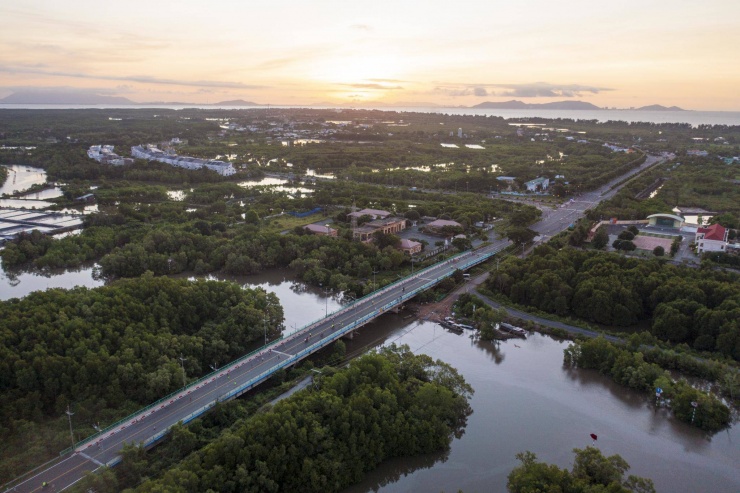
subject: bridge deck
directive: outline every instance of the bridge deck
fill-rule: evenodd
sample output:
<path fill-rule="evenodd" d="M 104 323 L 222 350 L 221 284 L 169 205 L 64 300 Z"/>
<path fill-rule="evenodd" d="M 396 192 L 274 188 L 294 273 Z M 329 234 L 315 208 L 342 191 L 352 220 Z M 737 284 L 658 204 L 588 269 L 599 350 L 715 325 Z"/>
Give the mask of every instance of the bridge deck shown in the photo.
<path fill-rule="evenodd" d="M 14 491 L 24 492 L 37 491 L 43 481 L 52 484 L 60 491 L 77 481 L 88 471 L 94 470 L 101 465 L 113 466 L 120 461 L 119 452 L 125 443 L 140 443 L 147 447 L 162 438 L 172 426 L 180 422 L 186 423 L 199 416 L 218 403 L 235 398 L 263 382 L 279 370 L 292 365 L 436 284 L 458 269 L 464 270 L 486 260 L 506 246 L 508 241 L 499 241 L 473 252 L 466 252 L 430 267 L 383 288 L 325 317 L 305 326 L 293 334 L 281 338 L 196 381 L 180 391 L 164 398 L 75 445 L 62 453 L 70 457 L 18 485 Z"/>

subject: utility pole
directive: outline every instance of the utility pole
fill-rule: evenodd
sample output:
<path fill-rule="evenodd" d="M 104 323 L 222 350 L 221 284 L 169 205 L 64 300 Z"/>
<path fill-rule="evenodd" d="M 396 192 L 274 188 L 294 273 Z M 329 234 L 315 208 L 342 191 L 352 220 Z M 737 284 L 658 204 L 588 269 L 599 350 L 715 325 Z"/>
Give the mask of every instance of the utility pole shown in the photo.
<path fill-rule="evenodd" d="M 326 288 L 324 289 L 325 299 L 325 317 L 329 316 L 328 315 L 328 294 L 332 291 L 328 288 Z"/>
<path fill-rule="evenodd" d="M 70 411 L 69 403 L 67 407 L 66 413 L 68 416 L 69 423 L 70 429 L 70 433 L 72 444 L 73 449 L 75 445 L 75 443 L 73 431 L 71 417 L 74 413 Z"/>
<path fill-rule="evenodd" d="M 178 359 L 180 360 L 181 364 L 182 371 L 183 377 L 183 388 L 187 387 L 186 386 L 186 373 L 184 367 L 184 361 L 188 360 L 181 355 Z"/>

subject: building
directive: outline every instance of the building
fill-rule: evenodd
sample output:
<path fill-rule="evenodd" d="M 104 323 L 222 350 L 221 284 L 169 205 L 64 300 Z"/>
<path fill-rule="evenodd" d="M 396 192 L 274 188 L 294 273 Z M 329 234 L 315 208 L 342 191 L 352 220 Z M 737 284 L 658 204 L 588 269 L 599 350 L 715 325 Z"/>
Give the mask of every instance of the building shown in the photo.
<path fill-rule="evenodd" d="M 541 192 L 546 190 L 549 186 L 549 178 L 543 177 L 539 177 L 529 181 L 524 184 L 527 190 L 533 192 Z"/>
<path fill-rule="evenodd" d="M 725 252 L 727 248 L 728 234 L 728 230 L 719 224 L 714 224 L 706 228 L 700 227 L 697 230 L 695 240 L 697 254 L 701 254 L 707 252 Z"/>
<path fill-rule="evenodd" d="M 133 164 L 133 159 L 129 158 L 124 158 L 114 153 L 114 146 L 110 145 L 92 145 L 87 152 L 88 157 L 97 161 L 102 164 L 107 164 L 117 166 L 128 164 Z"/>
<path fill-rule="evenodd" d="M 373 235 L 377 232 L 381 232 L 385 234 L 396 234 L 405 229 L 406 227 L 406 218 L 387 218 L 383 219 L 378 219 L 369 222 L 353 230 L 353 239 L 359 240 L 363 242 L 371 242 L 373 239 Z"/>
<path fill-rule="evenodd" d="M 134 158 L 160 162 L 174 166 L 192 170 L 200 169 L 204 167 L 218 173 L 223 176 L 231 176 L 237 172 L 230 163 L 225 162 L 218 160 L 211 160 L 191 157 L 181 156 L 171 153 L 167 153 L 150 144 L 145 146 L 132 146 L 131 153 Z"/>
<path fill-rule="evenodd" d="M 701 157 L 705 157 L 709 155 L 708 151 L 704 150 L 690 149 L 692 150 L 687 150 L 687 155 L 692 156 Z"/>
<path fill-rule="evenodd" d="M 647 216 L 649 226 L 667 227 L 670 228 L 679 229 L 683 227 L 685 223 L 685 219 L 678 215 L 663 213 L 658 213 Z"/>
<path fill-rule="evenodd" d="M 462 128 L 458 128 L 457 134 L 458 138 L 462 138 L 463 136 L 463 132 Z"/>
<path fill-rule="evenodd" d="M 421 252 L 422 248 L 422 243 L 415 241 L 406 239 L 402 239 L 400 245 L 400 249 L 405 253 L 412 255 Z"/>
<path fill-rule="evenodd" d="M 445 228 L 459 228 L 460 230 L 464 229 L 462 225 L 456 221 L 450 220 L 437 219 L 426 225 L 426 229 L 431 233 L 436 234 L 442 234 L 442 230 Z"/>
<path fill-rule="evenodd" d="M 392 215 L 390 212 L 382 210 L 371 209 L 367 208 L 369 209 L 364 209 L 348 214 L 348 217 L 354 217 L 359 218 L 363 216 L 369 216 L 374 219 L 384 219 Z"/>
<path fill-rule="evenodd" d="M 335 237 L 337 236 L 338 232 L 337 230 L 332 228 L 327 225 L 314 224 L 310 224 L 303 227 L 304 230 L 311 234 L 328 236 Z"/>

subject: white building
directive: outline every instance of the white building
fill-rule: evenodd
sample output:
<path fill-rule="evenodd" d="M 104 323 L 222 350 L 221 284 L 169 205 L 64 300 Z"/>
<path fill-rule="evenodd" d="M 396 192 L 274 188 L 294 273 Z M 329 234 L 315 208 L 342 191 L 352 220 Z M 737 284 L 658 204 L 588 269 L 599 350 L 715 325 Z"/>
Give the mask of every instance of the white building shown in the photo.
<path fill-rule="evenodd" d="M 549 178 L 545 177 L 539 177 L 524 183 L 527 190 L 532 192 L 545 191 L 549 186 Z"/>
<path fill-rule="evenodd" d="M 87 152 L 88 157 L 97 161 L 102 164 L 108 164 L 118 166 L 128 164 L 133 164 L 133 160 L 129 158 L 124 158 L 114 153 L 114 146 L 110 145 L 92 145 Z"/>
<path fill-rule="evenodd" d="M 699 227 L 696 233 L 695 242 L 698 254 L 701 254 L 705 252 L 725 252 L 727 248 L 728 230 L 719 224 L 714 224 L 706 228 Z"/>
<path fill-rule="evenodd" d="M 218 160 L 212 160 L 183 156 L 179 156 L 176 154 L 169 154 L 151 145 L 145 146 L 135 146 L 131 148 L 131 153 L 134 158 L 160 162 L 185 169 L 196 170 L 204 167 L 218 173 L 223 176 L 231 176 L 237 172 L 230 163 Z"/>

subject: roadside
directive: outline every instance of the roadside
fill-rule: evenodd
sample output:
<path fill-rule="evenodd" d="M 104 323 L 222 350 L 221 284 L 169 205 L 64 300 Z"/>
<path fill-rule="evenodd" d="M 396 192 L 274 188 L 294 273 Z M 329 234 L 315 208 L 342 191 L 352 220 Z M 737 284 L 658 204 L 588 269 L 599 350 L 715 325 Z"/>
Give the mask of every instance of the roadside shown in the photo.
<path fill-rule="evenodd" d="M 420 320 L 439 322 L 452 314 L 452 307 L 461 294 L 468 293 L 474 294 L 489 306 L 496 309 L 504 308 L 511 317 L 532 322 L 541 326 L 564 330 L 572 334 L 593 337 L 601 336 L 612 342 L 623 342 L 620 338 L 595 331 L 574 326 L 518 310 L 491 299 L 477 291 L 478 287 L 488 278 L 490 272 L 484 272 L 457 287 L 441 301 L 420 306 L 417 316 Z"/>

